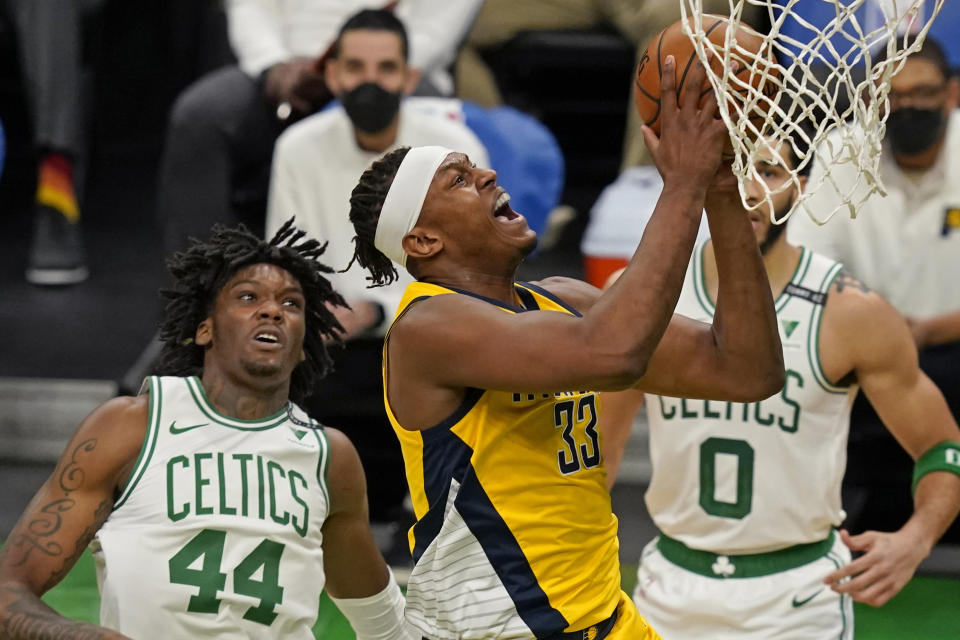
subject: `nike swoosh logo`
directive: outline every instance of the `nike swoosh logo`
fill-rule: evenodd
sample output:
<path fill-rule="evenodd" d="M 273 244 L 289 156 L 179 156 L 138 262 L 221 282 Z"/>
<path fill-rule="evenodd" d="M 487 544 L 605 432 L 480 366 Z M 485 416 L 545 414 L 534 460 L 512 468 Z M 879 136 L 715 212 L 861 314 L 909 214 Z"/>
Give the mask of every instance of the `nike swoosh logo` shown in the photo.
<path fill-rule="evenodd" d="M 210 423 L 203 423 L 180 428 L 175 427 L 177 421 L 173 421 L 169 428 L 170 433 L 175 435 L 183 433 L 200 427 L 206 426 Z"/>
<path fill-rule="evenodd" d="M 824 590 L 821 588 L 806 598 L 802 599 L 799 599 L 795 596 L 792 601 L 791 605 L 795 608 L 802 606 L 810 601 L 820 593 Z"/>

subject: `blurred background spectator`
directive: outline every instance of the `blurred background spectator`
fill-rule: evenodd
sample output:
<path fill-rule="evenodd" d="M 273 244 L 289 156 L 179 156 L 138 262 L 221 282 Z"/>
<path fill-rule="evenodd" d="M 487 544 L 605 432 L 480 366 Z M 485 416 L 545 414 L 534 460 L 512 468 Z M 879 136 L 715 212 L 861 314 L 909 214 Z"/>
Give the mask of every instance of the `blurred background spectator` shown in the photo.
<path fill-rule="evenodd" d="M 852 274 L 887 298 L 908 320 L 919 348 L 921 367 L 943 392 L 955 416 L 960 415 L 960 277 L 960 137 L 960 82 L 939 42 L 930 36 L 891 81 L 890 108 L 879 169 L 887 195 L 874 194 L 859 208 L 856 220 L 841 211 L 821 227 L 801 211 L 792 216 L 788 229 L 790 240 L 842 261 Z M 851 527 L 891 530 L 913 510 L 909 486 L 914 463 L 890 435 L 862 393 L 855 402 L 851 418 L 850 459 L 845 488 Z M 807 203 L 811 211 L 827 215 L 839 202 L 839 191 L 852 188 L 860 178 L 850 165 L 843 165 Z M 816 181 L 829 157 L 825 149 L 814 161 L 811 179 Z M 947 537 L 960 542 L 960 526 L 955 525 Z"/>
<path fill-rule="evenodd" d="M 407 0 L 387 3 L 374 0 L 323 0 L 311 2 L 279 2 L 275 0 L 229 0 L 226 4 L 228 34 L 238 64 L 226 66 L 198 80 L 179 96 L 172 110 L 159 177 L 158 212 L 167 251 L 180 249 L 191 235 L 201 236 L 214 222 L 245 222 L 252 230 L 262 232 L 270 162 L 274 141 L 288 124 L 323 107 L 333 96 L 324 83 L 323 67 L 341 24 L 360 8 L 394 6 L 409 28 L 411 63 L 427 80 L 423 90 L 428 93 L 449 92 L 450 84 L 444 73 L 479 6 L 479 0 L 452 2 L 444 0 Z"/>
<path fill-rule="evenodd" d="M 86 153 L 85 143 L 82 45 L 84 20 L 99 9 L 103 0 L 6 0 L 4 8 L 14 30 L 32 132 L 32 150 L 37 169 L 32 235 L 25 279 L 36 285 L 69 285 L 81 282 L 89 276 L 80 231 L 80 193 Z"/>

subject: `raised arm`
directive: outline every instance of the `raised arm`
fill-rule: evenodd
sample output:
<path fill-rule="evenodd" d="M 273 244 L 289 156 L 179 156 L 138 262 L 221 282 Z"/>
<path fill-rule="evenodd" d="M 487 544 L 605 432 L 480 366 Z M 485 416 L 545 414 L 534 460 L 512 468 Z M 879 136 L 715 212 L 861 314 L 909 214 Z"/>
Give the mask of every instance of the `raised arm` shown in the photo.
<path fill-rule="evenodd" d="M 916 462 L 942 442 L 954 443 L 960 453 L 960 432 L 940 391 L 918 367 L 917 353 L 905 320 L 883 299 L 868 290 L 845 273 L 841 273 L 830 293 L 822 322 L 832 330 L 821 335 L 821 353 L 825 368 L 838 358 L 847 357 L 860 385 L 886 426 Z M 957 473 L 938 471 L 922 476 L 914 489 L 914 513 L 899 531 L 891 533 L 869 531 L 853 536 L 841 531 L 845 543 L 853 550 L 866 552 L 844 568 L 831 574 L 825 579 L 836 591 L 852 595 L 855 600 L 876 606 L 884 604 L 906 584 L 960 510 L 960 466 L 958 462 Z M 848 582 L 839 583 L 844 577 L 852 577 Z"/>
<path fill-rule="evenodd" d="M 554 391 L 577 388 L 624 388 L 643 375 L 650 357 L 672 316 L 696 235 L 707 187 L 716 173 L 726 131 L 721 120 L 714 120 L 715 100 L 711 97 L 702 109 L 697 106 L 697 93 L 705 73 L 698 62 L 688 75 L 683 108 L 673 100 L 664 98 L 663 144 L 648 128 L 643 131 L 666 184 L 640 245 L 620 280 L 586 310 L 582 318 L 557 313 L 507 314 L 489 304 L 461 296 L 437 296 L 417 304 L 394 326 L 390 341 L 391 357 L 403 353 L 404 370 L 391 369 L 394 378 L 409 375 L 427 379 L 432 386 L 454 388 L 472 387 L 509 390 Z M 675 96 L 673 59 L 669 57 L 663 72 L 662 96 Z"/>
<path fill-rule="evenodd" d="M 653 356 L 647 374 L 637 385 L 641 390 L 669 396 L 748 402 L 764 399 L 780 390 L 784 382 L 783 356 L 770 286 L 748 217 L 735 190 L 724 187 L 712 190 L 707 201 L 707 215 L 719 277 L 716 309 L 712 324 L 708 325 L 679 316 L 675 317 Z"/>
<path fill-rule="evenodd" d="M 114 399 L 104 404 L 85 419 L 67 446 L 55 470 L 31 501 L 14 527 L 0 554 L 0 637 L 7 639 L 116 639 L 126 637 L 113 631 L 65 618 L 41 601 L 40 596 L 61 581 L 73 566 L 111 511 L 117 492 L 131 471 L 140 449 L 147 423 L 147 397 Z"/>
<path fill-rule="evenodd" d="M 326 432 L 330 446 L 330 462 L 328 481 L 331 504 L 330 512 L 323 526 L 324 567 L 327 593 L 348 619 L 356 632 L 357 640 L 407 640 L 403 619 L 404 599 L 373 539 L 369 524 L 365 476 L 356 450 L 346 436 L 337 430 L 327 428 Z"/>

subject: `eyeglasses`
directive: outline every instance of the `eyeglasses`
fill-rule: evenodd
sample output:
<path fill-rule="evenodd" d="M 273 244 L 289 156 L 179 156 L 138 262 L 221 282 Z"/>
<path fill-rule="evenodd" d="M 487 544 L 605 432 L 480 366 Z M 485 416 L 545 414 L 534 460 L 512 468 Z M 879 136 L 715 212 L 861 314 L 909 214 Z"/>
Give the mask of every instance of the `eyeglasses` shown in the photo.
<path fill-rule="evenodd" d="M 905 91 L 890 90 L 888 96 L 891 105 L 900 105 L 906 102 L 916 105 L 932 106 L 936 104 L 946 88 L 946 84 L 939 84 L 937 85 L 919 85 Z"/>

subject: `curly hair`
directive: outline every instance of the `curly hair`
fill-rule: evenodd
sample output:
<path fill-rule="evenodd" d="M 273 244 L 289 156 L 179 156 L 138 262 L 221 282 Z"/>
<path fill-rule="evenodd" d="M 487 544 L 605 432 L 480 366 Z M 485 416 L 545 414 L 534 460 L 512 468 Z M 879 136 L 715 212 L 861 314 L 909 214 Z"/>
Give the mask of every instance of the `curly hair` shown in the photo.
<path fill-rule="evenodd" d="M 351 193 L 349 217 L 357 234 L 354 238 L 355 252 L 350 262 L 344 270 L 349 269 L 355 261 L 372 274 L 366 279 L 371 282 L 370 287 L 388 285 L 395 281 L 398 275 L 392 260 L 377 249 L 374 243 L 379 216 L 388 191 L 410 147 L 402 147 L 388 153 L 376 161 L 362 174 L 358 183 Z"/>
<path fill-rule="evenodd" d="M 311 394 L 318 380 L 331 370 L 332 363 L 324 340 L 340 342 L 338 331 L 344 331 L 325 303 L 347 307 L 346 303 L 322 274 L 334 271 L 317 260 L 327 246 L 314 239 L 304 239 L 305 232 L 296 228 L 291 217 L 277 232 L 271 240 L 265 241 L 252 233 L 242 224 L 232 228 L 216 223 L 207 241 L 191 240 L 191 246 L 167 259 L 167 267 L 175 280 L 174 287 L 159 291 L 166 300 L 165 316 L 160 325 L 159 334 L 163 345 L 157 369 L 159 375 L 201 375 L 205 349 L 193 342 L 198 325 L 212 312 L 218 292 L 242 268 L 259 263 L 268 263 L 286 270 L 299 282 L 304 292 L 306 329 L 303 346 L 306 358 L 294 370 L 291 377 L 290 398 L 297 403 Z"/>

